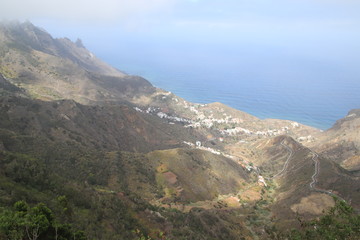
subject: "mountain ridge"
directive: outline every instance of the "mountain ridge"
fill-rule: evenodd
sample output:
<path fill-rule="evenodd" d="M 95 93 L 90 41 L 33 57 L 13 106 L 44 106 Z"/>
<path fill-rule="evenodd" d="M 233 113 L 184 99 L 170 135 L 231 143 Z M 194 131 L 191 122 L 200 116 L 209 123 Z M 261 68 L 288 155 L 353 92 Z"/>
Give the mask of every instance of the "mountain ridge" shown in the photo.
<path fill-rule="evenodd" d="M 333 128 L 323 131 L 288 120 L 269 119 L 263 120 L 220 103 L 198 104 L 189 102 L 170 92 L 153 87 L 151 83 L 141 77 L 128 75 L 100 61 L 85 48 L 81 42 L 72 42 L 68 39 L 54 39 L 46 32 L 27 22 L 0 25 L 0 76 L 0 166 L 1 190 L 0 206 L 7 207 L 19 200 L 25 200 L 33 204 L 43 201 L 53 207 L 56 196 L 63 195 L 67 197 L 74 212 L 72 222 L 90 236 L 100 239 L 140 239 L 145 236 L 154 239 L 231 239 L 267 239 L 272 234 L 266 229 L 278 228 L 284 231 L 290 227 L 301 228 L 296 221 L 297 213 L 305 219 L 311 219 L 320 215 L 335 204 L 328 192 L 332 191 L 357 208 L 360 197 L 357 154 L 358 148 L 359 110 L 353 110 L 343 119 L 338 121 Z"/>

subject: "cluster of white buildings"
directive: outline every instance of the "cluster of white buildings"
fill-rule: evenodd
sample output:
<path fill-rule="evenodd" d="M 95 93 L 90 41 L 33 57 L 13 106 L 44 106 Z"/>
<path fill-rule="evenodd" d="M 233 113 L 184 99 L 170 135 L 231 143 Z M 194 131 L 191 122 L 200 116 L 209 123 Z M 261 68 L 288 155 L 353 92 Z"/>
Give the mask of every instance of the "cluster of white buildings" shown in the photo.
<path fill-rule="evenodd" d="M 136 111 L 155 115 L 160 118 L 169 120 L 171 125 L 175 122 L 184 123 L 186 128 L 199 128 L 204 127 L 209 129 L 214 127 L 215 124 L 227 124 L 235 126 L 243 122 L 243 120 L 239 118 L 233 118 L 232 116 L 225 113 L 222 113 L 223 118 L 216 118 L 210 109 L 208 117 L 206 113 L 199 108 L 204 106 L 205 108 L 206 104 L 193 104 L 186 101 L 180 102 L 177 98 L 173 97 L 172 100 L 176 102 L 179 106 L 180 103 L 184 108 L 188 109 L 196 115 L 192 118 L 197 120 L 192 120 L 185 118 L 170 115 L 161 111 L 161 109 L 156 107 L 148 107 L 145 111 L 137 107 L 133 107 Z M 260 136 L 269 137 L 276 136 L 288 133 L 291 128 L 296 128 L 300 127 L 299 123 L 295 122 L 290 122 L 288 126 L 282 127 L 279 129 L 270 129 L 262 131 L 255 131 L 240 127 L 235 127 L 227 129 L 221 130 L 219 128 L 220 134 L 226 136 L 235 136 L 243 134 L 248 135 Z M 297 138 L 300 141 L 313 141 L 313 137 L 311 136 Z M 169 92 L 161 96 L 165 98 L 172 93 Z M 224 112 L 224 109 L 219 108 L 219 112 Z"/>
<path fill-rule="evenodd" d="M 208 117 L 205 116 L 204 113 L 200 113 L 202 112 L 198 113 L 196 117 L 197 119 L 197 121 L 193 121 L 193 123 L 189 125 L 185 126 L 188 127 L 197 128 L 202 127 L 211 128 L 215 125 L 213 124 L 237 124 L 242 122 L 242 120 L 237 118 L 232 118 L 231 116 L 227 116 L 224 118 L 214 118 L 212 114 Z"/>
<path fill-rule="evenodd" d="M 149 114 L 154 113 L 160 110 L 159 108 L 151 107 L 149 107 L 145 110 L 143 110 L 138 107 L 134 107 L 134 111 L 135 110 L 138 112 L 145 113 Z"/>
<path fill-rule="evenodd" d="M 160 108 L 153 107 L 149 107 L 145 110 L 143 110 L 137 107 L 134 107 L 134 109 L 138 112 L 144 113 L 151 114 L 158 116 L 158 117 L 163 119 L 167 119 L 170 121 L 178 122 L 186 124 L 191 124 L 194 122 L 188 119 L 175 116 L 172 116 L 160 111 Z"/>
<path fill-rule="evenodd" d="M 237 127 L 230 129 L 220 130 L 220 133 L 223 135 L 231 136 L 235 136 L 239 134 L 253 135 L 264 136 L 275 136 L 284 134 L 288 132 L 289 128 L 287 127 L 283 127 L 280 129 L 271 129 L 264 131 L 252 131 L 244 128 L 238 127 Z"/>
<path fill-rule="evenodd" d="M 192 123 L 192 121 L 184 118 L 173 116 L 171 116 L 165 113 L 161 112 L 157 112 L 158 113 L 156 115 L 160 118 L 164 119 L 168 119 L 168 120 L 177 122 L 186 123 Z"/>
<path fill-rule="evenodd" d="M 141 109 L 137 107 L 134 107 L 134 109 L 138 112 L 144 113 L 142 112 L 145 112 Z"/>
<path fill-rule="evenodd" d="M 191 147 L 194 147 L 198 149 L 210 152 L 217 155 L 224 155 L 224 156 L 226 155 L 221 152 L 212 148 L 202 146 L 201 142 L 197 140 L 195 144 L 190 142 L 183 141 L 183 143 Z"/>
<path fill-rule="evenodd" d="M 223 130 L 220 130 L 220 133 L 223 135 L 234 136 L 240 133 L 244 133 L 249 135 L 252 134 L 252 131 L 239 127 L 237 127 L 235 128 Z"/>
<path fill-rule="evenodd" d="M 300 142 L 305 142 L 306 141 L 307 142 L 311 142 L 315 141 L 315 138 L 311 135 L 307 135 L 309 136 L 302 136 L 296 139 Z"/>

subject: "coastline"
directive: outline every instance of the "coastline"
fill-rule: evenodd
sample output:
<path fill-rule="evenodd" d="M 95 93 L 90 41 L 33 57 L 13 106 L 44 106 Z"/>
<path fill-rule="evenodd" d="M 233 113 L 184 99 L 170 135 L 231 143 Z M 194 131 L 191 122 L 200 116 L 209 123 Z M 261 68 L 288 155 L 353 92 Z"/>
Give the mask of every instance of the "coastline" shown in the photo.
<path fill-rule="evenodd" d="M 119 64 L 115 66 L 128 74 L 141 76 L 148 80 L 156 87 L 172 92 L 182 98 L 194 103 L 205 104 L 216 102 L 220 102 L 233 108 L 250 114 L 262 119 L 278 119 L 295 121 L 305 125 L 313 127 L 324 131 L 332 127 L 335 121 L 347 115 L 345 114 L 352 109 L 348 109 L 343 113 L 330 115 L 325 113 L 321 117 L 321 112 L 317 112 L 318 116 L 314 116 L 311 112 L 306 112 L 306 109 L 300 109 L 286 103 L 287 107 L 283 108 L 281 105 L 272 109 L 264 108 L 263 106 L 259 107 L 259 105 L 276 105 L 279 99 L 276 99 L 271 102 L 263 103 L 259 97 L 254 98 L 250 98 L 249 95 L 255 96 L 255 94 L 248 94 L 248 96 L 237 96 L 232 94 L 227 96 L 223 94 L 216 94 L 220 92 L 215 89 L 209 89 L 207 84 L 205 88 L 199 87 L 199 83 L 194 83 L 195 86 L 191 86 L 179 80 L 179 76 L 168 77 L 163 74 L 157 74 L 149 69 L 145 69 L 140 66 L 133 67 Z M 209 98 L 209 91 L 214 93 Z"/>

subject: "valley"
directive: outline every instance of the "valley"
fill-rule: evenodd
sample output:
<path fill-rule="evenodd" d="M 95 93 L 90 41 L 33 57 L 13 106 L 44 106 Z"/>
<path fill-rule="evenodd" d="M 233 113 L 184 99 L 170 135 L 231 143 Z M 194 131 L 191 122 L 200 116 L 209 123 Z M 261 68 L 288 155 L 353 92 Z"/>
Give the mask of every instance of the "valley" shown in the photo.
<path fill-rule="evenodd" d="M 79 228 L 87 239 L 297 239 L 292 234 L 291 229 L 302 230 L 302 222 L 321 218 L 340 201 L 356 211 L 360 210 L 360 133 L 360 110 L 353 110 L 328 130 L 324 131 L 292 121 L 277 119 L 261 119 L 220 103 L 200 104 L 189 102 L 168 91 L 156 88 L 144 78 L 125 74 L 98 59 L 82 45 L 66 38 L 56 39 L 46 32 L 28 22 L 20 23 L 0 23 L 0 207 L 2 212 L 15 211 L 13 205 L 20 201 L 26 201 L 31 207 L 43 202 L 53 211 L 55 220 L 75 233 Z M 21 224 L 14 230 L 0 217 L 0 239 L 7 237 L 10 230 L 23 234 Z M 56 239 L 45 236 L 54 232 L 55 226 L 50 226 L 39 239 Z M 348 236 L 358 236 L 359 229 L 353 228 Z M 66 210 L 60 209 L 66 198 Z"/>

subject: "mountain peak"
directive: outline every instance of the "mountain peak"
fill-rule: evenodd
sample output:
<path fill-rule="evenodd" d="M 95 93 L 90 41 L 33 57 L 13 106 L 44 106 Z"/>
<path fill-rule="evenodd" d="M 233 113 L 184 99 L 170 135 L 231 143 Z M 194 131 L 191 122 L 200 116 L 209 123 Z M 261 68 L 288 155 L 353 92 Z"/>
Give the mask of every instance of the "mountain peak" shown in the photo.
<path fill-rule="evenodd" d="M 77 47 L 81 48 L 85 48 L 85 46 L 83 44 L 82 40 L 79 38 L 78 38 L 75 43 Z"/>
<path fill-rule="evenodd" d="M 151 239 L 250 239 L 256 238 L 272 239 L 268 230 L 281 225 L 287 228 L 296 226 L 296 212 L 306 217 L 320 216 L 321 210 L 333 204 L 331 196 L 337 195 L 347 200 L 352 200 L 355 207 L 359 207 L 360 198 L 359 189 L 360 157 L 359 153 L 360 137 L 358 133 L 360 110 L 352 110 L 343 120 L 339 120 L 337 129 L 324 132 L 288 120 L 268 119 L 263 120 L 220 103 L 200 104 L 189 102 L 171 93 L 154 87 L 144 78 L 125 74 L 98 59 L 84 47 L 81 39 L 73 41 L 68 38 L 54 38 L 47 32 L 29 22 L 0 24 L 0 179 L 1 198 L 0 203 L 0 215 L 4 205 L 26 198 L 33 203 L 44 201 L 55 207 L 56 196 L 67 197 L 72 214 L 60 217 L 80 224 L 89 236 L 94 236 L 98 239 L 150 239 L 144 236 L 133 236 L 140 229 L 154 233 Z M 38 238 L 44 239 L 46 233 L 56 231 L 51 229 Z M 0 229 L 0 236 L 6 236 L 4 229 Z M 315 145 L 311 150 L 304 145 Z"/>

